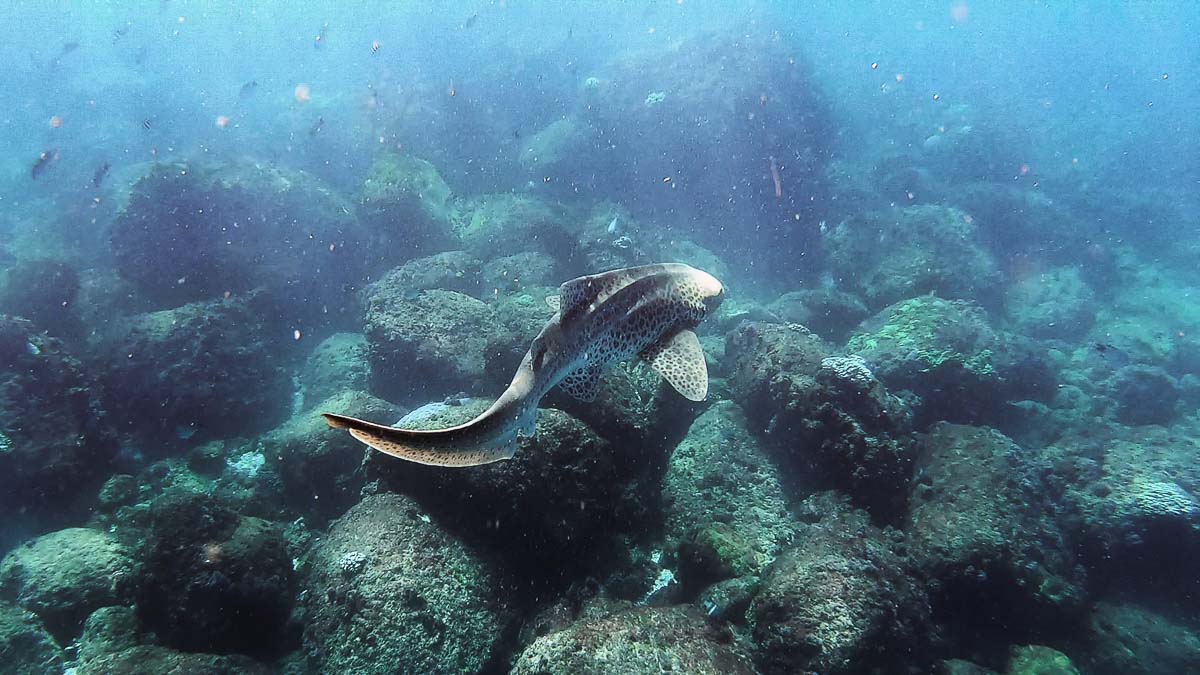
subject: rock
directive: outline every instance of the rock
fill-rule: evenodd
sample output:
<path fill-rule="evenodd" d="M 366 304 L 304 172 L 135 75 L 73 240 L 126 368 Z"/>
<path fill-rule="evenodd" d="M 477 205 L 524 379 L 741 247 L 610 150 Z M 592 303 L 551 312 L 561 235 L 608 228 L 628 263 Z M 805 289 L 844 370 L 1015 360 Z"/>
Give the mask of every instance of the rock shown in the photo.
<path fill-rule="evenodd" d="M 64 673 L 64 661 L 62 652 L 35 614 L 6 603 L 0 603 L 0 655 L 3 655 L 5 672 L 15 675 L 44 675 Z"/>
<path fill-rule="evenodd" d="M 418 497 L 426 509 L 442 523 L 487 542 L 490 549 L 531 578 L 558 579 L 568 577 L 576 564 L 593 571 L 600 566 L 618 533 L 627 530 L 640 506 L 624 469 L 616 462 L 612 447 L 582 423 L 564 412 L 545 408 L 540 411 L 534 435 L 521 440 L 513 460 L 453 471 L 401 462 L 376 452 L 368 458 L 368 474 L 392 488 Z M 401 427 L 432 430 L 457 425 L 478 415 L 491 401 L 476 399 L 450 406 L 436 403 L 418 408 L 400 421 Z"/>
<path fill-rule="evenodd" d="M 1055 377 L 1042 349 L 1023 338 L 992 329 L 980 307 L 970 303 L 944 300 L 930 295 L 893 304 L 862 324 L 847 344 L 847 352 L 861 356 L 881 381 L 893 390 L 908 390 L 920 398 L 916 411 L 918 429 L 940 420 L 973 424 L 1003 422 L 1004 416 L 999 412 L 1006 402 L 1025 400 L 1048 400 L 1055 395 Z"/>
<path fill-rule="evenodd" d="M 456 238 L 470 252 L 486 260 L 534 251 L 546 254 L 557 260 L 565 260 L 576 244 L 575 239 L 564 225 L 564 215 L 561 207 L 527 194 L 501 193 L 473 197 L 464 201 L 453 226 Z"/>
<path fill-rule="evenodd" d="M 1052 648 L 1038 645 L 1012 647 L 1005 675 L 1080 675 L 1080 671 L 1075 667 L 1068 656 Z"/>
<path fill-rule="evenodd" d="M 285 631 L 295 597 L 296 579 L 281 527 L 258 518 L 237 515 L 230 507 L 202 492 L 173 486 L 152 503 L 149 526 L 140 557 L 144 562 L 145 578 L 136 603 L 145 628 L 157 634 L 165 646 L 188 651 L 258 655 L 273 653 L 287 638 Z"/>
<path fill-rule="evenodd" d="M 1200 672 L 1200 636 L 1195 629 L 1176 619 L 1135 605 L 1100 602 L 1092 609 L 1085 632 L 1078 646 L 1078 661 L 1088 672 L 1097 675 L 1141 675 Z"/>
<path fill-rule="evenodd" d="M 928 631 L 928 600 L 909 570 L 910 565 L 888 534 L 871 525 L 868 515 L 822 495 L 817 502 L 832 502 L 823 506 L 824 518 L 799 532 L 794 546 L 783 553 L 769 569 L 747 614 L 757 648 L 757 660 L 763 673 L 861 673 L 877 668 L 892 672 L 904 672 L 905 666 L 921 666 L 921 645 Z"/>
<path fill-rule="evenodd" d="M 745 417 L 736 404 L 723 400 L 715 404 L 697 419 L 672 454 L 662 484 L 662 500 L 665 513 L 665 531 L 670 547 L 679 549 L 681 579 L 685 585 L 698 589 L 720 580 L 761 574 L 782 547 L 790 543 L 796 526 L 789 514 L 787 499 L 776 467 L 750 431 Z"/>
<path fill-rule="evenodd" d="M 371 366 L 371 391 L 386 399 L 406 404 L 412 404 L 461 392 L 478 393 L 484 378 L 484 366 L 490 339 L 495 333 L 496 318 L 492 309 L 479 300 L 453 291 L 433 290 L 423 291 L 410 298 L 387 285 L 373 285 L 367 289 L 367 306 L 365 332 L 368 342 L 368 356 Z"/>
<path fill-rule="evenodd" d="M 112 606 L 99 608 L 87 618 L 78 642 L 78 658 L 84 665 L 105 655 L 117 653 L 139 645 L 142 638 L 136 610 L 131 607 Z"/>
<path fill-rule="evenodd" d="M 365 336 L 359 333 L 336 333 L 321 341 L 307 358 L 297 378 L 302 391 L 301 408 L 306 410 L 336 394 L 346 391 L 363 391 L 367 390 L 370 368 L 367 356 L 368 346 Z"/>
<path fill-rule="evenodd" d="M 80 276 L 74 267 L 63 261 L 48 259 L 19 260 L 4 271 L 0 285 L 0 312 L 28 319 L 39 329 L 61 338 L 79 337 L 83 331 L 83 326 L 75 309 L 76 298 L 80 290 Z"/>
<path fill-rule="evenodd" d="M 479 296 L 482 289 L 480 285 L 482 262 L 471 254 L 464 251 L 448 251 L 411 260 L 385 274 L 368 289 L 368 294 L 388 294 L 411 299 L 424 290 L 452 291 L 472 296 Z"/>
<path fill-rule="evenodd" d="M 112 536 L 103 532 L 82 528 L 70 528 L 41 536 L 8 553 L 0 564 L 0 590 L 6 598 L 37 614 L 51 634 L 64 644 L 78 636 L 88 615 L 100 607 L 132 603 L 138 578 L 138 568 L 129 551 Z"/>
<path fill-rule="evenodd" d="M 958 659 L 949 659 L 938 662 L 936 671 L 937 675 L 997 675 L 996 671 L 984 667 L 966 660 Z"/>
<path fill-rule="evenodd" d="M 931 293 L 950 299 L 973 299 L 987 304 L 997 298 L 1001 276 L 990 253 L 977 244 L 974 220 L 967 214 L 952 208 L 930 205 L 920 205 L 875 212 L 854 216 L 829 229 L 825 238 L 834 275 L 842 286 L 860 296 L 872 310 L 876 310 L 906 299 Z"/>
<path fill-rule="evenodd" d="M 451 223 L 457 216 L 457 202 L 450 188 L 434 166 L 426 161 L 406 154 L 386 153 L 376 159 L 358 194 L 359 211 L 364 224 L 383 239 L 382 245 L 388 249 L 387 259 L 399 262 L 446 248 L 453 240 Z"/>
<path fill-rule="evenodd" d="M 40 333 L 27 321 L 0 315 L 0 493 L 0 503 L 12 509 L 52 510 L 56 513 L 69 512 L 81 493 L 92 496 L 117 448 L 116 438 L 107 415 L 102 408 L 92 382 L 79 362 L 67 352 L 60 341 Z"/>
<path fill-rule="evenodd" d="M 400 417 L 400 410 L 387 402 L 360 391 L 342 391 L 294 417 L 259 439 L 261 452 L 275 468 L 283 485 L 283 494 L 291 510 L 303 516 L 313 525 L 319 527 L 342 514 L 358 500 L 365 481 L 362 465 L 367 448 L 343 430 L 330 428 L 319 413 L 331 412 L 390 424 Z"/>
<path fill-rule="evenodd" d="M 183 652 L 157 645 L 141 645 L 110 654 L 104 654 L 80 664 L 76 671 L 77 675 L 141 675 L 147 673 L 186 673 L 190 675 L 265 675 L 276 671 L 247 656 L 235 655 L 221 655 Z"/>
<path fill-rule="evenodd" d="M 494 259 L 483 266 L 481 289 L 484 294 L 490 293 L 507 294 L 518 293 L 534 288 L 555 287 L 565 280 L 559 270 L 559 263 L 553 258 L 543 253 L 528 251 Z"/>
<path fill-rule="evenodd" d="M 1180 390 L 1175 380 L 1160 367 L 1133 364 L 1125 366 L 1116 371 L 1109 382 L 1109 392 L 1116 405 L 1115 413 L 1117 421 L 1126 425 L 1168 424 L 1177 414 L 1176 407 L 1180 398 Z"/>
<path fill-rule="evenodd" d="M 834 356 L 826 344 L 799 325 L 745 323 L 726 336 L 726 361 L 731 361 L 729 382 L 733 397 L 747 412 L 751 428 L 762 431 L 780 456 L 784 467 L 791 472 L 847 491 L 857 503 L 871 509 L 880 519 L 895 519 L 904 498 L 913 452 L 908 434 L 911 424 L 906 406 L 884 388 L 865 363 L 850 357 Z"/>
<path fill-rule="evenodd" d="M 606 673 L 652 674 L 674 672 L 702 675 L 749 674 L 755 672 L 748 654 L 733 638 L 727 628 L 712 626 L 696 608 L 678 606 L 666 608 L 637 608 L 597 618 L 580 620 L 565 629 L 540 637 L 524 650 L 511 671 L 515 675 L 550 675 L 563 674 L 600 675 Z"/>
<path fill-rule="evenodd" d="M 181 437 L 199 441 L 261 432 L 278 422 L 292 402 L 292 389 L 280 363 L 280 348 L 292 339 L 284 334 L 272 341 L 260 315 L 259 296 L 196 303 L 133 317 L 103 340 L 99 365 L 105 399 L 121 432 L 132 433 L 148 441 L 177 442 Z"/>
<path fill-rule="evenodd" d="M 322 322 L 331 318 L 322 310 L 353 306 L 352 288 L 362 277 L 373 249 L 368 230 L 359 224 L 350 206 L 309 175 L 260 164 L 157 164 L 133 186 L 129 200 L 112 224 L 111 245 L 118 272 L 161 307 L 218 297 L 227 292 L 238 294 L 261 286 L 294 316 Z"/>
<path fill-rule="evenodd" d="M 842 343 L 854 328 L 869 316 L 869 311 L 857 296 L 831 288 L 821 288 L 784 293 L 766 308 L 785 323 L 801 324 L 821 337 L 834 343 Z"/>
<path fill-rule="evenodd" d="M 1200 446 L 1191 430 L 1172 430 L 1149 426 L 1120 431 L 1113 437 L 1090 441 L 1063 439 L 1059 449 L 1067 458 L 1056 470 L 1070 478 L 1069 501 L 1077 515 L 1083 556 L 1099 582 L 1122 588 L 1139 587 L 1171 598 L 1198 584 L 1191 559 L 1200 553 L 1200 473 L 1194 461 Z"/>
<path fill-rule="evenodd" d="M 312 555 L 304 639 L 311 666 L 321 672 L 478 672 L 489 662 L 500 638 L 501 620 L 494 597 L 496 583 L 488 569 L 458 541 L 447 534 L 410 499 L 393 493 L 370 495 L 332 525 L 327 536 Z"/>
<path fill-rule="evenodd" d="M 101 488 L 97 498 L 99 507 L 106 512 L 111 512 L 122 506 L 128 506 L 136 503 L 139 495 L 137 481 L 133 476 L 126 474 L 116 474 L 109 478 Z"/>
<path fill-rule="evenodd" d="M 1020 334 L 1039 339 L 1054 339 L 1076 342 L 1085 337 L 1095 321 L 1095 294 L 1083 279 L 1078 269 L 1071 267 L 1059 267 L 1021 279 L 1006 291 L 1006 310 L 1012 322 L 1014 331 Z"/>
<path fill-rule="evenodd" d="M 1057 522 L 1058 488 L 1048 480 L 1052 470 L 1048 461 L 1021 448 L 994 429 L 938 424 L 922 440 L 909 507 L 907 531 L 915 559 L 937 586 L 933 601 L 939 622 L 960 630 L 1003 630 L 1008 638 L 1051 630 L 1077 619 L 1085 599 L 1083 567 L 1078 564 L 1071 542 Z M 990 610 L 985 614 L 972 610 L 985 602 Z"/>

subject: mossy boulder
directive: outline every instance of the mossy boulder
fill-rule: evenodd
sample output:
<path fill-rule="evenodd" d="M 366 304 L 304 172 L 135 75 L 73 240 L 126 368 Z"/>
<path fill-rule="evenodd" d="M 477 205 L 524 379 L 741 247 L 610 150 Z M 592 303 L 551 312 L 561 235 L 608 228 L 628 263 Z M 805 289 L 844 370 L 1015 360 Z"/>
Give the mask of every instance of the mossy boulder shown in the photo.
<path fill-rule="evenodd" d="M 574 245 L 574 239 L 564 224 L 564 213 L 561 207 L 531 195 L 512 193 L 500 193 L 473 197 L 463 202 L 453 225 L 454 234 L 465 249 L 486 260 L 535 250 L 548 254 L 560 260 L 569 255 Z"/>
<path fill-rule="evenodd" d="M 919 205 L 855 215 L 827 231 L 825 240 L 834 274 L 845 288 L 859 295 L 871 309 L 876 310 L 905 299 L 930 293 L 952 299 L 997 300 L 1001 276 L 992 255 L 976 242 L 974 218 L 954 208 L 931 205 Z"/>
<path fill-rule="evenodd" d="M 785 293 L 767 306 L 768 311 L 772 312 L 781 322 L 801 324 L 816 334 L 833 343 L 842 343 L 854 328 L 870 315 L 869 311 L 858 296 L 831 288 L 818 288 Z"/>
<path fill-rule="evenodd" d="M 359 333 L 336 333 L 321 341 L 308 356 L 297 375 L 302 397 L 300 408 L 307 410 L 334 395 L 344 391 L 365 391 L 368 386 L 370 367 L 367 357 L 368 345 L 365 336 Z"/>
<path fill-rule="evenodd" d="M 370 232 L 358 222 L 351 205 L 308 174 L 257 163 L 244 162 L 227 164 L 158 163 L 132 187 L 128 202 L 113 222 L 110 240 L 117 271 L 136 286 L 139 293 L 164 307 L 265 287 L 295 314 L 320 321 L 322 307 L 339 308 L 353 301 L 351 289 L 364 274 L 373 251 Z"/>
<path fill-rule="evenodd" d="M 136 604 L 144 628 L 157 634 L 165 646 L 187 651 L 271 655 L 289 639 L 285 631 L 295 597 L 297 579 L 281 526 L 258 518 L 238 515 L 231 507 L 201 491 L 180 486 L 167 489 L 152 504 L 140 554 L 145 573 Z"/>
<path fill-rule="evenodd" d="M 191 304 L 131 317 L 102 338 L 97 357 L 103 394 L 118 431 L 156 442 L 193 438 L 197 441 L 261 432 L 281 420 L 292 401 L 291 384 L 282 367 L 281 350 L 292 341 L 290 334 L 272 332 L 264 320 L 261 294 Z"/>
<path fill-rule="evenodd" d="M 451 189 L 434 166 L 425 160 L 405 154 L 387 153 L 376 158 L 357 196 L 358 209 L 364 224 L 377 233 L 387 251 L 385 258 L 393 264 L 444 248 L 453 241 L 452 222 L 457 216 L 457 201 Z"/>
<path fill-rule="evenodd" d="M 414 297 L 389 285 L 379 284 L 367 288 L 367 307 L 364 331 L 368 341 L 368 356 L 371 366 L 371 391 L 386 399 L 409 404 L 462 392 L 481 393 L 489 344 L 496 330 L 495 312 L 482 301 L 454 291 L 436 290 L 421 291 Z"/>
<path fill-rule="evenodd" d="M 1072 540 L 1058 522 L 1063 513 L 1060 487 L 1049 478 L 1052 468 L 1048 460 L 1021 448 L 996 430 L 942 423 L 934 427 L 922 440 L 906 527 L 913 553 L 927 576 L 936 581 L 935 607 L 940 621 L 964 631 L 1012 631 L 1016 625 L 1033 635 L 1077 619 L 1086 599 L 1085 572 L 1076 557 Z M 985 604 L 991 609 L 985 614 L 970 609 Z"/>
<path fill-rule="evenodd" d="M 64 671 L 64 661 L 63 654 L 59 646 L 43 626 L 39 618 L 31 612 L 7 603 L 0 603 L 0 653 L 4 659 L 4 671 L 15 675 L 56 675 Z"/>
<path fill-rule="evenodd" d="M 696 589 L 726 578 L 761 574 L 779 551 L 791 541 L 797 524 L 789 515 L 789 506 L 778 470 L 768 454 L 751 433 L 746 418 L 735 403 L 724 401 L 715 404 L 693 422 L 685 437 L 674 449 L 662 482 L 662 500 L 665 512 L 665 532 L 672 547 L 678 549 L 682 581 Z"/>
<path fill-rule="evenodd" d="M 1006 291 L 1005 304 L 1014 332 L 1034 338 L 1078 341 L 1085 337 L 1095 321 L 1096 309 L 1095 294 L 1078 269 L 1071 267 L 1058 267 L 1020 279 Z"/>
<path fill-rule="evenodd" d="M 626 467 L 621 466 L 610 444 L 577 419 L 556 409 L 541 409 L 533 435 L 520 440 L 512 460 L 453 471 L 401 462 L 376 452 L 368 457 L 368 476 L 379 478 L 383 485 L 416 497 L 439 522 L 487 543 L 496 554 L 519 569 L 527 578 L 558 581 L 578 566 L 594 573 L 612 548 L 619 533 L 627 531 L 640 506 Z M 468 399 L 425 405 L 400 419 L 400 427 L 419 429 L 437 429 L 462 424 L 489 407 L 491 400 Z"/>
<path fill-rule="evenodd" d="M 0 315 L 0 485 L 0 502 L 17 513 L 16 509 L 51 507 L 56 512 L 68 512 L 80 494 L 93 494 L 117 448 L 116 438 L 108 416 L 102 407 L 93 382 L 77 359 L 68 353 L 62 342 L 42 333 L 31 322 Z"/>
<path fill-rule="evenodd" d="M 401 409 L 361 391 L 342 391 L 294 416 L 279 427 L 259 438 L 259 448 L 270 464 L 275 467 L 283 486 L 283 495 L 290 509 L 304 516 L 317 527 L 338 516 L 359 500 L 365 477 L 362 467 L 367 447 L 342 430 L 330 428 L 319 413 L 330 412 L 392 425 L 401 415 Z"/>
<path fill-rule="evenodd" d="M 768 674 L 805 672 L 834 673 L 870 672 L 875 668 L 894 671 L 922 665 L 922 643 L 928 636 L 928 601 L 905 555 L 902 538 L 894 531 L 885 532 L 872 525 L 866 512 L 852 509 L 838 498 L 826 493 L 810 499 L 820 520 L 800 529 L 793 547 L 784 552 L 768 571 L 747 613 L 761 671 Z"/>
<path fill-rule="evenodd" d="M 496 600 L 497 583 L 491 571 L 459 541 L 448 534 L 412 500 L 394 493 L 369 496 L 336 521 L 310 559 L 304 642 L 311 666 L 321 672 L 478 672 L 491 660 L 500 638 L 502 620 Z"/>
<path fill-rule="evenodd" d="M 566 628 L 540 637 L 523 651 L 513 668 L 514 675 L 565 675 L 569 674 L 600 675 L 608 673 L 655 674 L 666 672 L 694 673 L 698 675 L 751 674 L 755 670 L 747 652 L 733 637 L 729 630 L 709 623 L 697 609 L 685 606 L 663 608 L 636 608 L 599 617 L 579 620 Z"/>
<path fill-rule="evenodd" d="M 1200 672 L 1200 634 L 1190 620 L 1170 613 L 1162 613 L 1134 604 L 1099 602 L 1090 612 L 1085 629 L 1074 643 L 1072 652 L 1085 672 L 1097 675 L 1157 675 L 1171 673 Z"/>
<path fill-rule="evenodd" d="M 731 394 L 746 412 L 751 429 L 761 430 L 787 474 L 803 476 L 806 482 L 846 490 L 854 500 L 884 520 L 895 519 L 904 498 L 913 454 L 908 434 L 911 427 L 910 411 L 902 401 L 891 395 L 863 360 L 836 355 L 826 343 L 799 324 L 744 323 L 727 335 L 725 348 Z"/>
<path fill-rule="evenodd" d="M 863 358 L 873 373 L 892 390 L 906 390 L 917 396 L 916 419 L 919 428 L 940 420 L 964 423 L 999 423 L 1004 420 L 1003 409 L 1007 403 L 1024 400 L 1050 400 L 1054 395 L 1056 378 L 1044 351 L 1022 337 L 993 329 L 981 308 L 969 302 L 945 300 L 934 296 L 922 296 L 891 305 L 863 323 L 847 343 L 846 350 Z"/>
<path fill-rule="evenodd" d="M 40 330 L 44 330 L 54 336 L 70 338 L 80 336 L 84 328 L 75 306 L 81 285 L 79 271 L 66 261 L 45 258 L 18 260 L 0 275 L 0 312 L 29 319 Z"/>
<path fill-rule="evenodd" d="M 1049 647 L 1039 645 L 1015 646 L 1010 651 L 1010 657 L 1008 665 L 1005 671 L 1005 675 L 1080 675 L 1080 671 L 1075 666 L 1067 655 L 1059 651 Z"/>

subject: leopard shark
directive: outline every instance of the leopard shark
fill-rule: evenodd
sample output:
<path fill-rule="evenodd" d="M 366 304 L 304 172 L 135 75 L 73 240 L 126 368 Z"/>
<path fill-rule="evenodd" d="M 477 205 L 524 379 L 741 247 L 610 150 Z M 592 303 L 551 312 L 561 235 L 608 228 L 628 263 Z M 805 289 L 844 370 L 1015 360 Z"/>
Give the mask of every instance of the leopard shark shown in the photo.
<path fill-rule="evenodd" d="M 540 399 L 559 384 L 573 397 L 586 402 L 595 400 L 600 375 L 609 365 L 637 356 L 643 359 L 677 391 L 691 401 L 702 401 L 707 397 L 709 381 L 704 355 L 694 328 L 721 303 L 726 290 L 713 275 L 682 263 L 664 263 L 619 269 L 573 279 L 562 284 L 557 295 L 545 299 L 555 313 L 532 342 L 505 392 L 485 411 L 465 424 L 438 430 L 415 430 L 383 425 L 333 413 L 322 413 L 330 427 L 348 430 L 353 437 L 380 452 L 412 462 L 445 467 L 468 467 L 512 459 L 520 438 L 533 435 Z"/>

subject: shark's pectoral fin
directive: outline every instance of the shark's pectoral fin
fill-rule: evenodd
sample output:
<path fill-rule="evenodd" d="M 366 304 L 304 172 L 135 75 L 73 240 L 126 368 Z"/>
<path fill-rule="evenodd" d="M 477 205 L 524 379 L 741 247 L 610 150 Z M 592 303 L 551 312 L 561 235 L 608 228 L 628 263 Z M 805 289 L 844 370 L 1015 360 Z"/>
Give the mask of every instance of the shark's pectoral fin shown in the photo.
<path fill-rule="evenodd" d="M 545 302 L 547 306 L 551 309 L 555 311 L 559 311 L 561 305 L 560 301 L 560 297 L 556 295 L 545 296 Z"/>
<path fill-rule="evenodd" d="M 656 343 L 642 352 L 641 356 L 677 391 L 686 398 L 692 401 L 703 401 L 707 396 L 709 380 L 703 351 L 696 334 L 690 330 L 682 330 L 670 338 Z"/>
<path fill-rule="evenodd" d="M 601 372 L 599 368 L 588 366 L 583 366 L 565 377 L 561 385 L 567 393 L 578 400 L 585 402 L 593 402 L 597 395 Z"/>

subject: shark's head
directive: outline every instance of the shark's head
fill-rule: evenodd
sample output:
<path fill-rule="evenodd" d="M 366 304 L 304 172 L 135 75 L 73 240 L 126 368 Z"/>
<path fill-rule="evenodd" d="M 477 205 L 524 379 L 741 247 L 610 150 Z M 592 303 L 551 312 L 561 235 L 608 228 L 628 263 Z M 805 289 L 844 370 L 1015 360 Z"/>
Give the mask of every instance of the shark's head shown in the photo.
<path fill-rule="evenodd" d="M 702 300 L 706 310 L 706 314 L 711 314 L 719 307 L 725 296 L 725 291 L 721 282 L 710 274 L 699 269 L 691 268 L 692 281 L 699 287 Z"/>

